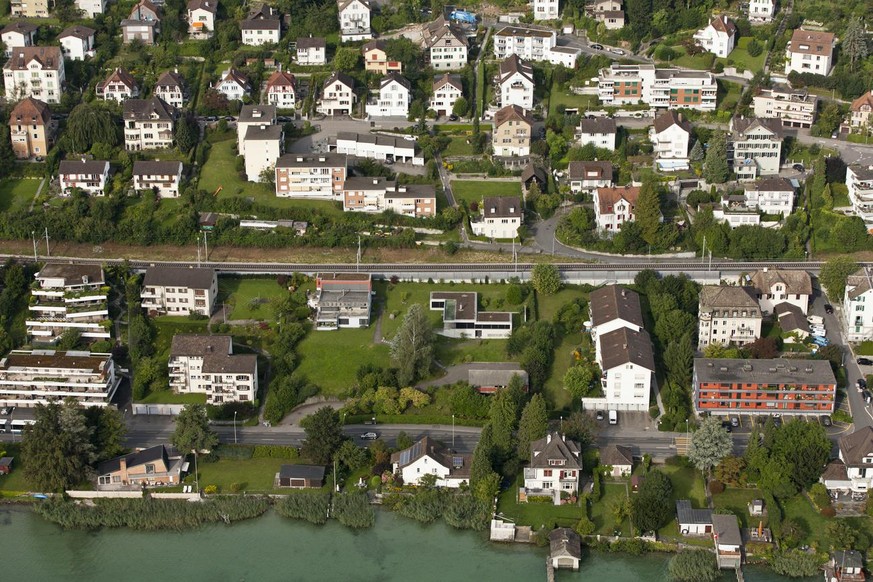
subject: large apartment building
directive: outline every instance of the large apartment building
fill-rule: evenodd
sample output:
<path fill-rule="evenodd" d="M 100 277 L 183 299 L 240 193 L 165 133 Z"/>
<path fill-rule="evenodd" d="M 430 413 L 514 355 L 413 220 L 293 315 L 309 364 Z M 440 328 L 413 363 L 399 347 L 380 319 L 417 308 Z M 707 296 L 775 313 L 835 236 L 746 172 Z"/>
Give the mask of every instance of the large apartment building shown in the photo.
<path fill-rule="evenodd" d="M 529 61 L 548 61 L 551 48 L 557 47 L 557 33 L 553 30 L 513 25 L 504 27 L 493 34 L 494 54 L 496 59 L 502 60 L 514 54 L 520 58 Z"/>
<path fill-rule="evenodd" d="M 169 372 L 170 386 L 173 391 L 180 394 L 202 393 L 207 395 L 207 404 L 220 405 L 231 402 L 252 402 L 257 398 L 258 386 L 257 355 L 253 354 L 233 354 L 232 337 L 228 335 L 209 335 L 179 334 L 174 336 L 171 344 L 169 360 Z"/>
<path fill-rule="evenodd" d="M 728 146 L 728 158 L 739 181 L 754 180 L 761 176 L 778 175 L 780 169 L 781 153 L 783 138 L 780 124 L 778 120 L 770 118 L 747 118 L 734 116 L 729 123 L 730 135 Z"/>
<path fill-rule="evenodd" d="M 315 312 L 315 330 L 335 330 L 341 328 L 365 328 L 369 326 L 372 303 L 372 280 L 370 274 L 360 273 L 317 273 L 316 278 L 316 292 L 309 300 L 309 305 Z"/>
<path fill-rule="evenodd" d="M 864 266 L 847 278 L 844 294 L 842 311 L 848 342 L 858 342 L 873 339 L 873 268 Z"/>
<path fill-rule="evenodd" d="M 10 5 L 10 11 L 12 16 L 26 17 L 31 18 L 46 18 L 50 16 L 50 10 L 54 3 L 52 0 L 11 0 Z"/>
<path fill-rule="evenodd" d="M 399 184 L 395 181 L 390 181 L 383 177 L 354 177 L 346 179 L 343 194 L 343 207 L 345 211 L 352 211 L 374 213 L 379 213 L 388 210 L 400 215 L 418 218 L 425 217 L 433 217 L 436 213 L 436 198 L 434 186 L 428 185 L 409 185 Z"/>
<path fill-rule="evenodd" d="M 347 174 L 348 161 L 346 154 L 329 153 L 319 154 L 307 153 L 305 154 L 285 154 L 277 160 L 275 169 L 276 175 L 275 183 L 276 195 L 280 197 L 334 200 L 341 201 Z"/>
<path fill-rule="evenodd" d="M 111 322 L 108 309 L 108 290 L 102 268 L 98 265 L 47 263 L 35 275 L 35 282 L 31 290 L 31 302 L 26 320 L 27 334 L 34 342 L 55 343 L 66 330 L 76 329 L 86 339 L 109 339 Z"/>
<path fill-rule="evenodd" d="M 12 110 L 9 117 L 10 139 L 15 158 L 26 159 L 37 156 L 46 156 L 53 141 L 56 128 L 56 124 L 51 120 L 51 112 L 46 104 L 31 97 L 27 97 L 17 104 Z"/>
<path fill-rule="evenodd" d="M 868 230 L 873 229 L 873 166 L 851 165 L 847 167 L 846 176 L 846 185 L 848 189 L 848 196 L 854 213 L 863 219 Z"/>
<path fill-rule="evenodd" d="M 707 413 L 714 415 L 743 414 L 765 415 L 780 414 L 816 415 L 833 413 L 836 394 L 836 380 L 830 364 L 827 360 L 760 359 L 756 360 L 695 358 L 692 384 L 694 409 L 698 414 Z"/>
<path fill-rule="evenodd" d="M 5 355 L 0 361 L 0 407 L 10 406 L 30 408 L 53 401 L 60 401 L 71 398 L 84 407 L 109 405 L 120 382 L 111 354 L 91 353 L 86 351 L 16 350 Z"/>
<path fill-rule="evenodd" d="M 217 276 L 212 268 L 160 267 L 148 267 L 145 276 L 141 293 L 142 307 L 151 315 L 160 315 L 164 314 L 185 316 L 194 313 L 207 316 L 211 314 L 218 292 Z"/>
<path fill-rule="evenodd" d="M 762 312 L 753 291 L 749 287 L 720 285 L 707 285 L 702 288 L 699 295 L 698 332 L 698 349 L 702 350 L 710 344 L 732 345 L 743 345 L 753 342 L 761 337 L 762 325 Z"/>
<path fill-rule="evenodd" d="M 804 89 L 792 89 L 787 86 L 778 86 L 771 89 L 760 89 L 753 99 L 754 116 L 761 118 L 778 118 L 784 127 L 809 128 L 814 123 L 817 104 L 817 96 L 810 94 Z"/>
<path fill-rule="evenodd" d="M 670 68 L 657 68 L 652 64 L 628 65 L 614 64 L 608 68 L 601 69 L 598 79 L 598 97 L 604 105 L 613 106 L 644 103 L 656 108 L 686 108 L 704 111 L 715 111 L 718 87 L 714 76 L 710 72 Z"/>
<path fill-rule="evenodd" d="M 3 67 L 5 94 L 7 100 L 16 100 L 26 97 L 32 97 L 49 104 L 55 104 L 60 103 L 65 84 L 65 72 L 63 55 L 60 46 L 30 46 L 13 48 L 11 57 Z"/>
<path fill-rule="evenodd" d="M 441 311 L 443 315 L 443 326 L 437 333 L 447 337 L 460 338 L 505 339 L 511 335 L 513 327 L 512 312 L 493 312 L 479 311 L 478 304 L 478 294 L 474 292 L 431 292 L 430 297 L 430 311 Z"/>

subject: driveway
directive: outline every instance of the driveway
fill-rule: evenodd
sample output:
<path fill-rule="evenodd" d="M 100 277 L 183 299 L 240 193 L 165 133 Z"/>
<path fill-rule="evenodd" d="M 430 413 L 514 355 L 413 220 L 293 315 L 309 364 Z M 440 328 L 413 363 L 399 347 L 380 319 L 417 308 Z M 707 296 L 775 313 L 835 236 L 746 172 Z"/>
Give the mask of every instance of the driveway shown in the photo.
<path fill-rule="evenodd" d="M 498 363 L 478 363 L 474 362 L 457 365 L 446 368 L 446 374 L 440 378 L 431 380 L 418 384 L 417 388 L 422 389 L 438 386 L 449 385 L 461 381 L 468 381 L 468 372 L 471 370 L 510 370 L 519 369 L 519 364 L 510 362 Z"/>

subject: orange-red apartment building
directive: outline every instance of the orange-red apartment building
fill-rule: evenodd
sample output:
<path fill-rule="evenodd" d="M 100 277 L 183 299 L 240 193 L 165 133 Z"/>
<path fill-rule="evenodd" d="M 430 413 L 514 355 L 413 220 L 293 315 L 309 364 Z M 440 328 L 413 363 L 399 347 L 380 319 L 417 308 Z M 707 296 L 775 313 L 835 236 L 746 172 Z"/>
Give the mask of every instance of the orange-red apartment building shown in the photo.
<path fill-rule="evenodd" d="M 694 362 L 693 395 L 695 410 L 699 413 L 708 412 L 714 415 L 743 414 L 829 414 L 833 412 L 836 392 L 836 380 L 829 362 L 825 360 L 803 360 L 781 359 L 757 360 L 697 358 Z"/>

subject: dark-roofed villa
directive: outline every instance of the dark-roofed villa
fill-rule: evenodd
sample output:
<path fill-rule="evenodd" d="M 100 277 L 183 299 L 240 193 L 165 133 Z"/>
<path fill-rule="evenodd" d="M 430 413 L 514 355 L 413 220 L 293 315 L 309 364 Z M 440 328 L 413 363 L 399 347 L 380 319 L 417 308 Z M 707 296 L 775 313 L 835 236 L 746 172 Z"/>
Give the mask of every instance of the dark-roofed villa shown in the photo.
<path fill-rule="evenodd" d="M 171 453 L 165 445 L 158 445 L 153 447 L 111 459 L 100 464 L 97 468 L 97 489 L 101 491 L 118 490 L 136 490 L 144 487 L 167 486 L 174 486 L 180 484 L 185 463 L 183 457 L 174 451 Z"/>
<path fill-rule="evenodd" d="M 147 269 L 141 294 L 142 306 L 151 315 L 186 315 L 196 313 L 207 316 L 211 314 L 217 294 L 217 277 L 213 268 L 192 268 L 155 266 Z"/>
<path fill-rule="evenodd" d="M 405 485 L 417 485 L 422 476 L 430 474 L 436 477 L 436 486 L 456 488 L 469 481 L 472 455 L 452 452 L 436 441 L 426 436 L 408 448 L 392 454 L 391 461 L 394 473 L 400 475 Z"/>
<path fill-rule="evenodd" d="M 549 431 L 545 437 L 531 443 L 531 461 L 529 466 L 524 469 L 524 487 L 519 496 L 519 500 L 534 496 L 549 496 L 557 506 L 561 504 L 561 493 L 570 494 L 579 490 L 582 467 L 579 444 L 554 431 Z"/>
<path fill-rule="evenodd" d="M 430 311 L 443 311 L 443 328 L 436 333 L 447 337 L 462 338 L 505 339 L 511 335 L 513 327 L 512 312 L 492 312 L 478 311 L 478 294 L 474 292 L 431 292 L 430 297 Z"/>

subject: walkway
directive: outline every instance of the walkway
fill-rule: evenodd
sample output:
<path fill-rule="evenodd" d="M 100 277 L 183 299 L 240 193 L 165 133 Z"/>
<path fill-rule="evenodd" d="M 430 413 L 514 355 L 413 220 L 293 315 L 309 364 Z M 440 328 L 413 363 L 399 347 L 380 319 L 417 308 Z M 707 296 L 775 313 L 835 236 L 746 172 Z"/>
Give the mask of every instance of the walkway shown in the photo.
<path fill-rule="evenodd" d="M 33 198 L 30 204 L 29 209 L 30 212 L 33 212 L 36 202 L 41 194 L 42 190 L 46 183 L 45 177 L 43 177 Z"/>
<path fill-rule="evenodd" d="M 344 401 L 335 399 L 320 397 L 311 397 L 302 404 L 293 409 L 280 423 L 281 426 L 299 426 L 301 420 L 307 416 L 311 415 L 321 408 L 328 406 L 337 410 L 341 409 L 344 405 Z"/>
<path fill-rule="evenodd" d="M 467 381 L 469 370 L 512 370 L 520 368 L 517 363 L 509 362 L 474 362 L 456 365 L 445 368 L 446 374 L 439 378 L 426 381 L 418 384 L 416 388 L 423 389 L 439 386 L 450 385 L 460 381 Z"/>

